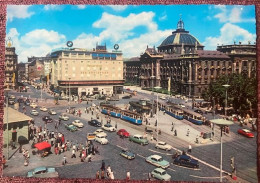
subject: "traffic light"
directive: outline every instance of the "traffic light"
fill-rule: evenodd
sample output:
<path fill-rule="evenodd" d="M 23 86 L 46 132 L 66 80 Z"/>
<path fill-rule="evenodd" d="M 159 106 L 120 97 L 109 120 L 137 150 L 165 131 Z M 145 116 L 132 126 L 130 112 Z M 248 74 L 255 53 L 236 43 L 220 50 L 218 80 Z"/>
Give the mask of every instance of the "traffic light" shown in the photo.
<path fill-rule="evenodd" d="M 233 156 L 230 160 L 231 167 L 234 169 L 234 158 Z"/>

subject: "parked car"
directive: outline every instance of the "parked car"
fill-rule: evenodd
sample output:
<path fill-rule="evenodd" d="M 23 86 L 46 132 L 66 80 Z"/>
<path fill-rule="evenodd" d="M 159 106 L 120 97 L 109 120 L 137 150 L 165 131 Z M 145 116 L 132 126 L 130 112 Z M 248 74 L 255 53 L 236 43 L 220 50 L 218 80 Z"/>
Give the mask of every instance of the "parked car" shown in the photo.
<path fill-rule="evenodd" d="M 15 103 L 14 99 L 9 99 L 8 102 L 9 105 L 14 105 Z"/>
<path fill-rule="evenodd" d="M 62 113 L 59 117 L 59 119 L 66 121 L 69 120 L 69 116 L 68 116 L 64 113 Z"/>
<path fill-rule="evenodd" d="M 189 156 L 185 155 L 180 155 L 178 156 L 174 159 L 173 163 L 178 165 L 192 168 L 199 168 L 199 164 L 197 160 L 193 159 Z"/>
<path fill-rule="evenodd" d="M 127 96 L 123 96 L 122 99 L 129 99 L 133 96 L 131 95 L 125 95 Z"/>
<path fill-rule="evenodd" d="M 198 113 L 202 115 L 203 115 L 203 111 L 199 109 L 195 109 L 197 110 L 194 110 L 194 112 Z"/>
<path fill-rule="evenodd" d="M 45 116 L 41 119 L 44 121 L 48 123 L 54 122 L 53 121 L 53 119 L 49 117 L 51 116 Z"/>
<path fill-rule="evenodd" d="M 43 105 L 40 109 L 40 110 L 45 112 L 49 110 L 44 106 Z"/>
<path fill-rule="evenodd" d="M 34 170 L 30 171 L 27 173 L 27 177 L 37 177 L 41 178 L 46 177 L 58 177 L 58 173 L 55 169 L 55 168 L 39 167 L 35 168 Z"/>
<path fill-rule="evenodd" d="M 155 169 L 151 172 L 151 176 L 154 178 L 158 179 L 159 180 L 166 181 L 170 181 L 171 177 L 169 174 L 167 174 L 166 170 L 165 170 L 161 168 L 157 168 Z"/>
<path fill-rule="evenodd" d="M 105 135 L 100 133 L 98 133 L 95 138 L 95 141 L 98 142 L 103 145 L 104 144 L 108 144 L 108 140 L 107 140 Z"/>
<path fill-rule="evenodd" d="M 124 129 L 120 129 L 119 131 L 118 129 L 117 135 L 119 135 L 125 137 L 129 137 L 130 136 L 129 132 L 128 132 Z"/>
<path fill-rule="evenodd" d="M 100 124 L 102 123 L 97 120 L 93 119 L 89 121 L 88 120 L 88 124 L 92 126 L 99 127 L 103 126 Z"/>
<path fill-rule="evenodd" d="M 51 109 L 47 112 L 52 115 L 56 115 L 57 114 L 56 111 L 55 111 L 52 109 Z"/>
<path fill-rule="evenodd" d="M 15 100 L 17 98 L 13 95 L 11 95 L 7 98 Z"/>
<path fill-rule="evenodd" d="M 71 123 L 69 124 L 64 124 L 66 129 L 72 132 L 74 132 L 78 130 L 76 126 L 75 126 Z"/>
<path fill-rule="evenodd" d="M 28 98 L 24 103 L 25 105 L 29 106 L 30 104 L 30 100 Z"/>
<path fill-rule="evenodd" d="M 147 139 L 145 137 L 144 139 L 142 135 L 135 134 L 137 135 L 134 135 L 129 137 L 129 141 L 135 142 L 142 145 L 146 145 L 149 144 Z"/>
<path fill-rule="evenodd" d="M 150 155 L 152 156 L 148 156 L 146 159 L 146 162 L 150 163 L 158 167 L 163 168 L 164 168 L 164 169 L 169 167 L 170 165 L 170 163 L 162 158 L 161 156 L 157 155 Z"/>
<path fill-rule="evenodd" d="M 128 150 L 124 150 L 124 148 L 120 153 L 120 155 L 130 160 L 131 160 L 135 158 L 135 154 L 132 152 Z"/>
<path fill-rule="evenodd" d="M 97 134 L 101 134 L 106 137 L 107 137 L 107 135 L 102 129 L 98 129 L 94 132 L 93 133 L 97 135 Z"/>
<path fill-rule="evenodd" d="M 39 112 L 35 110 L 33 110 L 29 113 L 32 115 L 37 116 L 39 115 Z"/>
<path fill-rule="evenodd" d="M 35 109 L 36 107 L 37 109 L 37 104 L 35 103 L 31 103 L 30 106 L 31 107 Z"/>
<path fill-rule="evenodd" d="M 80 120 L 74 120 L 72 123 L 73 125 L 80 128 L 84 127 L 84 125 L 81 121 L 80 123 Z"/>
<path fill-rule="evenodd" d="M 246 129 L 238 129 L 238 134 L 240 134 L 249 138 L 253 138 L 254 136 L 254 135 L 250 130 Z"/>
<path fill-rule="evenodd" d="M 114 127 L 110 124 L 106 124 L 102 126 L 103 129 L 107 131 L 113 132 L 116 131 L 115 127 Z"/>
<path fill-rule="evenodd" d="M 157 148 L 169 151 L 172 149 L 172 146 L 166 143 L 167 142 L 159 141 L 155 146 L 155 148 Z"/>

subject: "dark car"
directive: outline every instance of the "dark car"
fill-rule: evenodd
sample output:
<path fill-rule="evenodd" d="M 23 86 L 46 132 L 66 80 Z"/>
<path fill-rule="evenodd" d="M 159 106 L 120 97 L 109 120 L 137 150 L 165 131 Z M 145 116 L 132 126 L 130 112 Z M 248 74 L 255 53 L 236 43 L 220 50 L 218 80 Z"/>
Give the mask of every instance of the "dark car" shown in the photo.
<path fill-rule="evenodd" d="M 53 122 L 52 118 L 49 117 L 49 116 L 45 116 L 41 119 L 44 121 L 48 123 L 49 123 Z"/>
<path fill-rule="evenodd" d="M 197 110 L 194 110 L 194 112 L 198 113 L 202 115 L 203 115 L 203 111 L 199 109 L 195 109 Z"/>
<path fill-rule="evenodd" d="M 129 95 L 125 95 L 127 96 L 123 96 L 122 99 L 129 99 L 133 96 Z"/>
<path fill-rule="evenodd" d="M 102 123 L 97 120 L 93 119 L 93 120 L 88 121 L 88 124 L 92 126 L 99 127 L 103 126 L 100 124 Z"/>
<path fill-rule="evenodd" d="M 28 98 L 24 103 L 25 105 L 29 106 L 30 104 L 30 100 Z"/>
<path fill-rule="evenodd" d="M 177 156 L 174 160 L 173 163 L 178 165 L 192 168 L 199 168 L 199 164 L 197 160 L 193 159 L 189 156 L 185 155 L 179 155 L 181 156 Z"/>

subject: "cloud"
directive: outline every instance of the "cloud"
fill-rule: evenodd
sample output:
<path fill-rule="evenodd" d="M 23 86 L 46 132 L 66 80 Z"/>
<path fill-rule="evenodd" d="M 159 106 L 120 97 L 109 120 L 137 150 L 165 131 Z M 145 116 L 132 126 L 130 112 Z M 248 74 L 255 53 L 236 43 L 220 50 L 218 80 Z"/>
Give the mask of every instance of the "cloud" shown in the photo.
<path fill-rule="evenodd" d="M 16 28 L 11 28 L 5 37 L 11 37 L 13 42 L 13 45 L 16 49 L 16 53 L 18 56 L 18 62 L 26 62 L 28 61 L 27 57 L 36 56 L 46 56 L 51 50 L 55 48 L 64 46 L 65 44 L 65 36 L 56 32 L 52 30 L 49 31 L 44 29 L 37 29 L 27 33 L 26 34 L 21 36 L 17 30 Z"/>
<path fill-rule="evenodd" d="M 65 36 L 54 31 L 53 30 L 49 31 L 45 29 L 38 29 L 34 30 L 25 34 L 25 35 L 21 37 L 21 41 L 27 45 L 36 46 L 44 44 L 54 44 L 65 40 Z"/>
<path fill-rule="evenodd" d="M 242 18 L 243 9 L 242 6 L 235 6 L 231 9 L 228 9 L 227 6 L 223 5 L 217 5 L 213 8 L 220 10 L 220 13 L 217 14 L 213 17 L 219 19 L 219 21 L 223 23 L 228 22 L 232 23 L 249 22 L 255 22 L 255 18 L 251 18 L 247 19 L 246 18 Z"/>
<path fill-rule="evenodd" d="M 116 42 L 123 39 L 127 39 L 129 36 L 133 36 L 134 34 L 133 29 L 139 26 L 143 26 L 150 32 L 157 30 L 157 25 L 154 21 L 153 23 L 153 18 L 155 14 L 152 12 L 141 12 L 143 13 L 135 14 L 130 14 L 126 17 L 117 16 L 106 13 L 103 13 L 101 19 L 93 23 L 93 27 L 98 28 L 102 28 L 106 30 L 102 31 L 100 35 L 101 39 L 111 39 L 112 42 Z"/>
<path fill-rule="evenodd" d="M 159 21 L 162 21 L 167 20 L 167 16 L 166 12 L 163 12 L 159 18 Z"/>
<path fill-rule="evenodd" d="M 59 11 L 63 10 L 63 6 L 61 5 L 45 5 L 44 8 L 44 10 L 48 11 L 57 10 Z"/>
<path fill-rule="evenodd" d="M 23 19 L 31 17 L 34 13 L 35 12 L 29 12 L 29 7 L 32 5 L 8 5 L 7 8 L 7 20 L 11 22 L 15 18 L 21 18 Z"/>
<path fill-rule="evenodd" d="M 79 9 L 85 9 L 86 7 L 86 5 L 77 5 L 75 6 Z"/>
<path fill-rule="evenodd" d="M 124 11 L 127 7 L 127 5 L 109 5 L 107 6 L 111 8 L 115 11 Z"/>
<path fill-rule="evenodd" d="M 215 50 L 218 44 L 233 44 L 233 41 L 240 42 L 247 44 L 249 40 L 251 43 L 256 42 L 256 35 L 251 33 L 244 29 L 236 25 L 229 23 L 227 23 L 223 25 L 223 26 L 220 30 L 220 35 L 216 37 L 207 37 L 203 43 L 205 45 L 205 49 Z"/>

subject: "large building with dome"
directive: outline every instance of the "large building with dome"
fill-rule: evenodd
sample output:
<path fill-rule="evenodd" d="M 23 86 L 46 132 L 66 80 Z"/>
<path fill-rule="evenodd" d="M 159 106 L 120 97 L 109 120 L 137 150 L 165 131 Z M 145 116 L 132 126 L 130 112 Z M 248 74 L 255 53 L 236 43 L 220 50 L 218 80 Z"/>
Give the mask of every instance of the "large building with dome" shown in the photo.
<path fill-rule="evenodd" d="M 238 73 L 243 74 L 247 77 L 256 77 L 256 45 L 249 42 L 246 44 L 242 44 L 241 42 L 230 45 L 219 45 L 216 50 L 204 50 L 204 47 L 197 38 L 184 29 L 184 23 L 181 18 L 177 24 L 177 29 L 163 41 L 156 49 L 155 46 L 151 48 L 147 47 L 144 53 L 137 57 L 132 58 L 124 62 L 124 78 L 126 82 L 130 82 L 138 84 L 143 88 L 152 88 L 156 86 L 159 86 L 171 92 L 191 97 L 201 97 L 203 91 L 207 89 L 210 83 L 213 82 L 222 75 L 229 75 L 233 73 Z"/>

